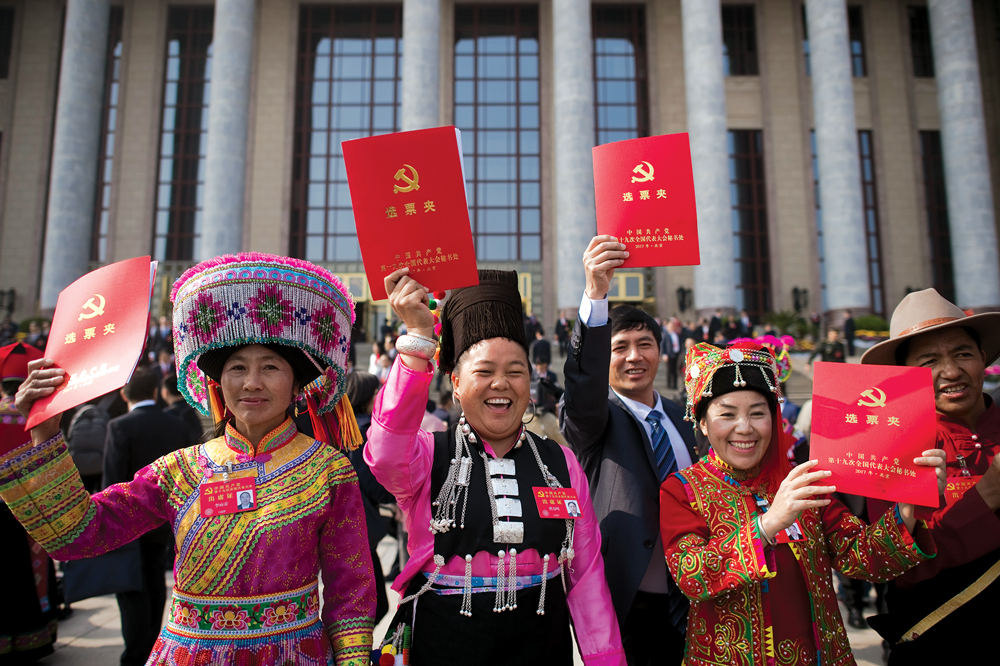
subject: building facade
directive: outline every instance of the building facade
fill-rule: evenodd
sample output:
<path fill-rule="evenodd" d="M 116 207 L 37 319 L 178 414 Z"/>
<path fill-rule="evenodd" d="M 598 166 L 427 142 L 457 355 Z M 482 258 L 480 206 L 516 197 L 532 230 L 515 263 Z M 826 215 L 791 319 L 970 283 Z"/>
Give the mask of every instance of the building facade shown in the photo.
<path fill-rule="evenodd" d="M 323 264 L 344 278 L 359 302 L 360 325 L 372 333 L 387 312 L 385 303 L 369 302 L 339 142 L 366 135 L 454 123 L 462 132 L 468 195 L 479 265 L 519 270 L 525 308 L 551 324 L 559 309 L 576 307 L 583 289 L 582 252 L 595 230 L 591 146 L 640 136 L 689 132 L 694 163 L 702 254 L 701 266 L 630 270 L 616 273 L 610 299 L 638 303 L 663 316 L 746 309 L 754 316 L 782 310 L 889 314 L 906 292 L 933 286 L 964 307 L 1000 309 L 1000 4 L 992 0 L 651 0 L 642 3 L 563 0 L 517 3 L 440 0 L 309 2 L 294 0 L 0 0 L 0 291 L 13 292 L 14 316 L 19 319 L 52 309 L 59 291 L 87 269 L 147 253 L 160 261 L 153 311 L 166 311 L 170 282 L 194 262 L 222 252 L 249 250 L 287 254 Z"/>

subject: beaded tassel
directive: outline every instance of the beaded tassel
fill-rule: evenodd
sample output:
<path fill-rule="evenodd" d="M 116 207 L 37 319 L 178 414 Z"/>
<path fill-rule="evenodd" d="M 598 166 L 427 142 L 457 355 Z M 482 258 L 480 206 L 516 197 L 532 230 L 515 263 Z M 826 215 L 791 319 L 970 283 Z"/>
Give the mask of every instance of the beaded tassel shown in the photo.
<path fill-rule="evenodd" d="M 496 576 L 496 590 L 495 605 L 493 611 L 496 613 L 502 612 L 505 608 L 505 582 L 504 565 L 505 551 L 498 551 L 498 560 Z"/>
<path fill-rule="evenodd" d="M 517 582 L 516 563 L 516 557 L 517 553 L 516 549 L 512 548 L 509 550 L 510 562 L 508 573 L 507 597 L 505 605 L 505 610 L 513 610 L 517 608 L 516 597 Z"/>
<path fill-rule="evenodd" d="M 545 615 L 545 602 L 548 568 L 551 555 L 547 554 L 543 558 L 543 568 L 541 585 L 540 598 L 536 614 L 541 615 Z"/>
<path fill-rule="evenodd" d="M 473 558 L 471 554 L 467 554 L 465 558 L 465 567 L 463 593 L 462 605 L 459 613 L 467 617 L 472 617 L 471 605 L 472 585 L 472 560 Z"/>

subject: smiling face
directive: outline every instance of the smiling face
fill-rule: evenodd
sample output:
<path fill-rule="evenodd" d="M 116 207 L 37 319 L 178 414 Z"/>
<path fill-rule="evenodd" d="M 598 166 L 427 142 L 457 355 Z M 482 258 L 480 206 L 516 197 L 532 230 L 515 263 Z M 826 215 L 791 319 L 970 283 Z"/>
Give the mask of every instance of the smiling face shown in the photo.
<path fill-rule="evenodd" d="M 645 328 L 620 331 L 613 336 L 609 380 L 613 389 L 621 395 L 651 405 L 653 400 L 653 384 L 660 359 L 658 346 L 652 332 Z"/>
<path fill-rule="evenodd" d="M 719 457 L 734 469 L 750 470 L 760 463 L 770 443 L 772 431 L 772 418 L 767 399 L 756 391 L 742 390 L 730 392 L 715 398 L 711 401 L 699 423 L 700 428 Z"/>
<path fill-rule="evenodd" d="M 235 417 L 237 430 L 246 436 L 248 432 L 262 430 L 266 433 L 277 427 L 284 421 L 287 409 L 297 389 L 293 371 L 288 362 L 278 354 L 261 345 L 249 345 L 232 354 L 225 363 L 221 375 L 221 386 L 226 405 Z"/>
<path fill-rule="evenodd" d="M 963 328 L 955 327 L 930 332 L 914 337 L 910 344 L 906 360 L 906 366 L 927 367 L 931 369 L 935 392 L 936 409 L 940 413 L 957 420 L 973 425 L 985 408 L 982 392 L 986 360 L 985 354 Z"/>
<path fill-rule="evenodd" d="M 525 349 L 519 344 L 504 338 L 492 338 L 475 344 L 463 353 L 452 379 L 455 389 L 455 398 L 459 401 L 469 424 L 487 441 L 494 446 L 502 445 L 509 440 L 511 444 L 520 431 L 522 418 L 530 398 L 530 369 Z"/>

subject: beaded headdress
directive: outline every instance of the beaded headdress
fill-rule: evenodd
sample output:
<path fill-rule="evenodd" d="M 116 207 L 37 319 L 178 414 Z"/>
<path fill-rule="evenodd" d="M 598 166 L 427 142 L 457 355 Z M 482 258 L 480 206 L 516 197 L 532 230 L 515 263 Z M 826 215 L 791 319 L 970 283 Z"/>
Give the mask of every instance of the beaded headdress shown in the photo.
<path fill-rule="evenodd" d="M 793 368 L 790 355 L 788 350 L 796 345 L 793 337 L 789 335 L 777 336 L 768 334 L 752 338 L 740 338 L 732 341 L 732 343 L 749 342 L 754 342 L 768 348 L 774 353 L 776 362 L 778 383 L 786 383 L 791 376 Z"/>
<path fill-rule="evenodd" d="M 749 385 L 755 390 L 768 389 L 779 403 L 784 401 L 777 378 L 777 366 L 773 352 L 765 346 L 752 342 L 742 341 L 723 348 L 707 343 L 697 343 L 688 350 L 685 371 L 685 384 L 687 395 L 685 420 L 694 421 L 698 405 L 702 399 L 745 388 Z M 713 387 L 717 372 L 726 368 L 733 368 L 733 373 L 725 373 L 727 379 L 732 378 L 732 386 Z"/>
<path fill-rule="evenodd" d="M 336 410 L 339 432 L 329 433 L 315 432 L 315 437 L 348 447 L 355 442 L 352 411 L 345 398 L 347 360 L 354 314 L 354 303 L 347 289 L 332 273 L 307 261 L 261 253 L 243 253 L 217 257 L 200 263 L 184 272 L 172 287 L 171 300 L 174 306 L 173 327 L 180 391 L 188 402 L 202 413 L 220 420 L 224 409 L 215 382 L 206 376 L 198 362 L 202 355 L 216 349 L 254 344 L 276 344 L 298 349 L 319 372 L 319 377 L 302 390 L 316 429 L 325 427 L 319 416 Z"/>

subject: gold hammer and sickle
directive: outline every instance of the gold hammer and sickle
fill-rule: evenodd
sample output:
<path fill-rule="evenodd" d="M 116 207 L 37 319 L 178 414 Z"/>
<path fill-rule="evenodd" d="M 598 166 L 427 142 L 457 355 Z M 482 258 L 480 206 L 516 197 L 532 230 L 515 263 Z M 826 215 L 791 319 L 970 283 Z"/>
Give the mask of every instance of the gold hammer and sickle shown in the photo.
<path fill-rule="evenodd" d="M 871 401 L 869 402 L 862 399 L 858 401 L 858 406 L 875 407 L 886 407 L 886 393 L 877 387 L 874 388 L 865 390 L 861 394 L 862 398 L 867 398 Z M 875 392 L 878 392 L 879 397 L 876 397 Z"/>
<path fill-rule="evenodd" d="M 419 189 L 419 176 L 417 170 L 408 164 L 404 164 L 403 167 L 396 172 L 394 179 L 398 181 L 403 180 L 408 184 L 404 186 L 398 185 L 394 185 L 394 193 L 405 193 L 417 190 Z M 412 170 L 412 179 L 406 176 L 406 168 Z"/>
<path fill-rule="evenodd" d="M 654 181 L 654 167 L 648 162 L 643 161 L 633 169 L 633 173 L 641 174 L 641 177 L 634 176 L 630 179 L 632 183 Z M 642 168 L 644 164 L 646 168 Z"/>
<path fill-rule="evenodd" d="M 96 297 L 100 302 L 99 306 L 94 303 L 94 297 L 91 297 L 83 306 L 84 309 L 88 309 L 92 312 L 89 314 L 81 313 L 78 318 L 78 322 L 84 319 L 90 319 L 104 314 L 104 309 L 106 302 L 105 298 L 100 294 L 95 294 Z"/>

